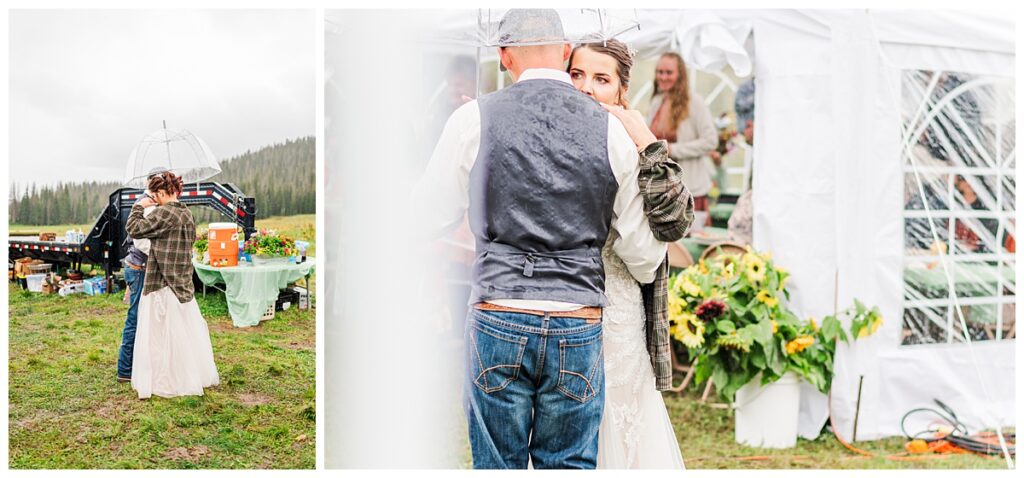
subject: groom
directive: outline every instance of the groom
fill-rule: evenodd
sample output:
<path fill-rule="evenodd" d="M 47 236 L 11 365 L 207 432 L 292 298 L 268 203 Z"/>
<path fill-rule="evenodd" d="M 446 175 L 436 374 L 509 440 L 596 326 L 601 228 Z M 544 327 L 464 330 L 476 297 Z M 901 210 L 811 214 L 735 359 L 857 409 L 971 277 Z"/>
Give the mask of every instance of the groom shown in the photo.
<path fill-rule="evenodd" d="M 418 203 L 436 205 L 425 219 L 430 230 L 455 227 L 468 207 L 470 225 L 476 243 L 469 316 L 467 320 L 465 402 L 474 468 L 546 468 L 595 468 L 603 404 L 602 308 L 606 305 L 601 251 L 611 228 L 621 236 L 612 247 L 640 283 L 650 283 L 667 250 L 653 237 L 638 192 L 638 151 L 621 123 L 573 86 L 563 66 L 570 53 L 557 12 L 552 10 L 509 10 L 499 25 L 500 60 L 516 84 L 463 105 L 451 115 L 416 193 Z"/>

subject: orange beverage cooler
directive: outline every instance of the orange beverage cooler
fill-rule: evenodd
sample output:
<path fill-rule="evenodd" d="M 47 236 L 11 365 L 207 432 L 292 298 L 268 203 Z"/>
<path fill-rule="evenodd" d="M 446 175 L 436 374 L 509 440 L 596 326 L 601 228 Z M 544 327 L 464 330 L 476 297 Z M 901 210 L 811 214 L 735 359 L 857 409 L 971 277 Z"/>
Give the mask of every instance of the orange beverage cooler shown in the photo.
<path fill-rule="evenodd" d="M 209 225 L 208 240 L 208 248 L 210 265 L 216 267 L 238 266 L 239 244 L 239 234 L 237 226 L 233 223 L 212 223 Z"/>

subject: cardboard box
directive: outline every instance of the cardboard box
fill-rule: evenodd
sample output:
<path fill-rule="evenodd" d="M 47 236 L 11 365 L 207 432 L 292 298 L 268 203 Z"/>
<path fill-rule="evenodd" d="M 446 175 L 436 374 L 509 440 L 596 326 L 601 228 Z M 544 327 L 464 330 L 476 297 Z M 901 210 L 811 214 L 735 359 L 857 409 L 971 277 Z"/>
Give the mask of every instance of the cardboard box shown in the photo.
<path fill-rule="evenodd" d="M 23 277 L 27 275 L 27 265 L 31 263 L 33 259 L 26 257 L 16 259 L 14 272 L 17 277 Z"/>

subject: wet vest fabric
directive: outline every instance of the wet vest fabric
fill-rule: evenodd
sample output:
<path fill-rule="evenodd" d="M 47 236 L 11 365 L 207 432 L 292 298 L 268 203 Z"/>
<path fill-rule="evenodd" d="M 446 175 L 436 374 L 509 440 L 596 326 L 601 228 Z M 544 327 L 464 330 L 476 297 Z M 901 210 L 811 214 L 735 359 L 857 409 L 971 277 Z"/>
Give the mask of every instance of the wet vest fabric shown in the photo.
<path fill-rule="evenodd" d="M 608 156 L 608 113 L 594 101 L 565 82 L 546 79 L 525 80 L 480 98 L 481 133 L 478 157 L 470 173 L 470 195 L 469 218 L 476 245 L 470 303 L 498 299 L 551 300 L 593 306 L 606 306 L 601 249 L 606 241 L 613 212 L 613 203 L 618 187 Z"/>

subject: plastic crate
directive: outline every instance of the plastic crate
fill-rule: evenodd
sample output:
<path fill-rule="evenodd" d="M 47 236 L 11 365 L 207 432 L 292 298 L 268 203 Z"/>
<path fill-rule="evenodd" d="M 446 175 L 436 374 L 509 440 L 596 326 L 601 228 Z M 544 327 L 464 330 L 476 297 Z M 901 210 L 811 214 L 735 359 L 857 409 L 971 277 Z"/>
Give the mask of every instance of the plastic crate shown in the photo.
<path fill-rule="evenodd" d="M 107 290 L 107 282 L 105 277 L 94 277 L 83 280 L 83 285 L 84 287 L 83 292 L 87 295 L 93 296 L 94 295 L 105 294 Z"/>
<path fill-rule="evenodd" d="M 27 285 L 27 290 L 34 292 L 42 292 L 42 288 L 43 282 L 48 275 L 45 273 L 41 273 L 39 274 L 29 274 L 25 277 Z"/>

